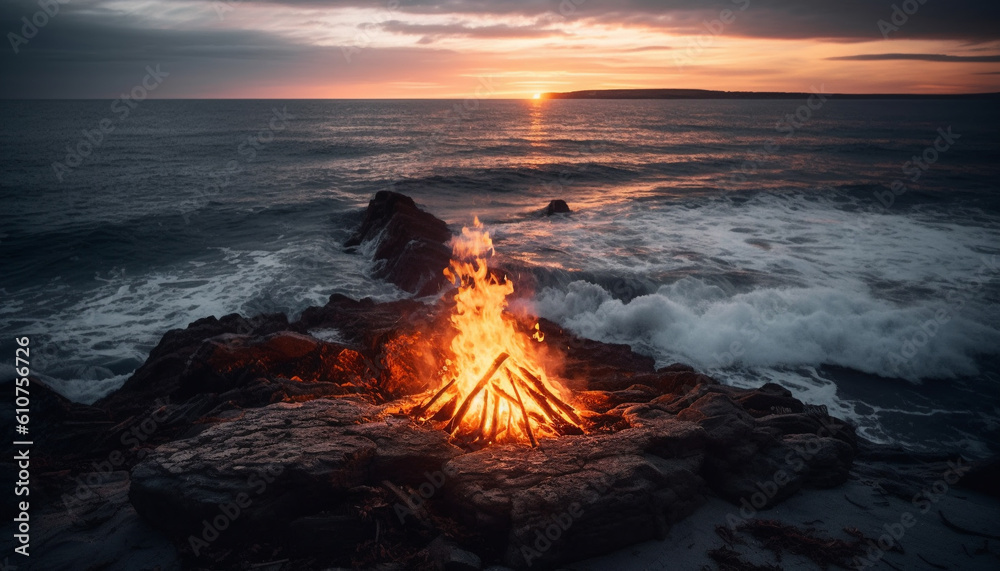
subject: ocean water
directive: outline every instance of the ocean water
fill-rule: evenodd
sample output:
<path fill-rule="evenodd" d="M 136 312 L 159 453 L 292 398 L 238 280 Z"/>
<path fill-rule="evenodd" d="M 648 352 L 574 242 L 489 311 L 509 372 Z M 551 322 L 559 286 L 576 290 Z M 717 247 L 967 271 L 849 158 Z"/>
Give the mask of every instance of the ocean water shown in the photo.
<path fill-rule="evenodd" d="M 926 450 L 960 450 L 973 457 L 995 452 L 1000 434 L 1000 108 L 990 101 L 838 101 L 833 97 L 812 110 L 802 101 L 144 101 L 126 113 L 108 101 L 0 101 L 3 114 L 0 345 L 11 355 L 14 336 L 31 335 L 35 372 L 71 399 L 90 403 L 120 386 L 167 330 L 208 315 L 284 311 L 292 317 L 336 292 L 388 300 L 405 294 L 371 276 L 365 253 L 341 247 L 373 193 L 387 188 L 406 193 L 457 230 L 477 215 L 491 228 L 501 260 L 530 270 L 536 285 L 518 289 L 515 303 L 589 338 L 628 344 L 662 364 L 685 361 L 733 385 L 750 386 L 771 380 L 855 423 L 872 440 Z M 552 198 L 564 198 L 575 212 L 569 216 L 543 217 L 537 212 Z"/>

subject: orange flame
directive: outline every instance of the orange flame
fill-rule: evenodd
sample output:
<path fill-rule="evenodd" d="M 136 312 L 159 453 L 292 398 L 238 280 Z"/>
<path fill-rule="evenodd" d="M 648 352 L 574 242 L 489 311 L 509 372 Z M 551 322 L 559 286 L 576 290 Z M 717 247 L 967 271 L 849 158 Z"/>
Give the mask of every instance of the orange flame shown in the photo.
<path fill-rule="evenodd" d="M 443 427 L 453 435 L 470 443 L 528 442 L 536 446 L 537 438 L 580 431 L 581 420 L 574 408 L 559 395 L 567 392 L 562 385 L 546 376 L 538 352 L 527 335 L 519 333 L 504 312 L 514 287 L 510 280 L 499 281 L 488 269 L 486 259 L 494 253 L 492 240 L 476 217 L 472 228 L 463 228 L 462 234 L 453 240 L 453 259 L 444 274 L 459 286 L 451 322 L 458 331 L 451 344 L 453 359 L 447 363 L 441 387 L 428 401 L 414 410 L 415 416 L 447 423 Z M 544 338 L 536 324 L 533 338 L 540 343 Z"/>

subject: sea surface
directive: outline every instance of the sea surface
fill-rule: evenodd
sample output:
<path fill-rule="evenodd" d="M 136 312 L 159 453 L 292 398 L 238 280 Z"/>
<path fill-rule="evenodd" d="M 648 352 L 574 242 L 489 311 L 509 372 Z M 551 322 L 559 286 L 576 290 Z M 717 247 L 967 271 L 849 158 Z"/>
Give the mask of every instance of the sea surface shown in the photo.
<path fill-rule="evenodd" d="M 1000 440 L 1000 109 L 993 101 L 861 101 L 829 99 L 809 108 L 804 100 L 742 101 L 473 101 L 146 101 L 126 110 L 110 101 L 2 101 L 0 349 L 12 356 L 14 336 L 31 336 L 34 371 L 70 399 L 90 403 L 116 389 L 140 365 L 165 331 L 208 315 L 284 311 L 292 317 L 336 293 L 390 300 L 405 294 L 371 276 L 365 252 L 341 247 L 373 193 L 387 188 L 403 192 L 458 230 L 478 215 L 491 230 L 501 259 L 530 268 L 539 286 L 518 291 L 515 303 L 589 338 L 628 344 L 662 364 L 687 362 L 732 385 L 751 386 L 771 380 L 857 424 L 865 438 L 922 450 L 958 450 L 975 457 L 996 451 Z M 566 199 L 574 213 L 547 219 L 538 213 L 553 198 Z M 14 375 L 6 359 L 1 376 Z"/>

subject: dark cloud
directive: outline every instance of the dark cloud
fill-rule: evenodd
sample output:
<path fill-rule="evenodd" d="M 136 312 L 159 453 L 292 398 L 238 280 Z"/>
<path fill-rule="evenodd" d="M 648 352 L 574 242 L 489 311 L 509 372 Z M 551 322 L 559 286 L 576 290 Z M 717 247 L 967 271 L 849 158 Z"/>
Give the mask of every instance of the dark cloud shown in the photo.
<path fill-rule="evenodd" d="M 569 35 L 565 31 L 533 26 L 511 26 L 507 25 L 471 26 L 463 24 L 445 24 L 437 25 L 411 24 L 396 20 L 381 23 L 379 27 L 383 30 L 391 33 L 438 38 L 443 36 L 466 37 L 488 39 L 533 38 Z"/>
<path fill-rule="evenodd" d="M 901 12 L 895 15 L 896 23 L 906 19 L 889 37 L 903 39 L 958 39 L 978 42 L 1000 39 L 1000 3 L 995 0 L 928 0 L 921 5 L 918 0 L 875 1 L 871 0 L 516 0 L 399 0 L 398 6 L 387 1 L 373 3 L 369 0 L 268 0 L 273 4 L 323 7 L 336 6 L 363 8 L 380 8 L 398 20 L 400 14 L 496 15 L 537 17 L 545 15 L 556 21 L 584 19 L 613 24 L 647 26 L 688 33 L 705 33 L 704 22 L 718 18 L 723 9 L 733 11 L 737 19 L 722 32 L 728 35 L 765 38 L 821 38 L 844 41 L 884 40 L 878 20 L 893 23 L 894 5 L 914 3 L 919 7 L 912 15 Z"/>
<path fill-rule="evenodd" d="M 844 56 L 830 57 L 825 59 L 832 60 L 867 61 L 910 60 L 934 62 L 956 62 L 979 63 L 989 63 L 1000 62 L 1000 55 L 976 56 L 960 56 L 940 54 L 891 53 L 886 53 L 882 54 L 868 54 Z"/>

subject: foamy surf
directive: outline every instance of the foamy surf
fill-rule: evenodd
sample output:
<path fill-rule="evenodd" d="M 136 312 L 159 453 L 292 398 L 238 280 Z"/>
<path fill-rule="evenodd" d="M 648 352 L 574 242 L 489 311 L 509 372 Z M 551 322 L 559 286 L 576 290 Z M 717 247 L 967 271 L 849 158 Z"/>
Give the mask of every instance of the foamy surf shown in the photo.
<path fill-rule="evenodd" d="M 85 292 L 42 288 L 51 303 L 22 330 L 33 339 L 35 370 L 47 383 L 70 400 L 90 404 L 119 388 L 142 362 L 167 330 L 186 327 L 190 322 L 203 317 L 239 313 L 250 315 L 283 311 L 293 316 L 308 305 L 324 305 L 333 291 L 357 297 L 371 296 L 384 301 L 401 295 L 394 286 L 369 278 L 367 264 L 331 245 L 313 241 L 290 244 L 276 251 L 218 249 L 213 263 L 189 262 L 138 276 L 119 271 L 94 279 L 95 286 Z M 14 304 L 0 314 L 6 321 L 19 310 Z"/>
<path fill-rule="evenodd" d="M 824 287 L 792 288 L 762 288 L 728 297 L 719 287 L 695 278 L 685 278 L 624 303 L 599 285 L 577 280 L 564 289 L 546 289 L 538 295 L 535 306 L 540 315 L 560 323 L 579 335 L 607 342 L 624 343 L 656 357 L 662 365 L 681 360 L 704 370 L 733 366 L 756 367 L 787 367 L 836 365 L 889 378 L 903 378 L 914 382 L 929 378 L 952 378 L 979 374 L 977 359 L 1000 347 L 1000 330 L 956 314 L 943 302 L 905 308 L 875 297 L 861 289 L 849 290 Z"/>

